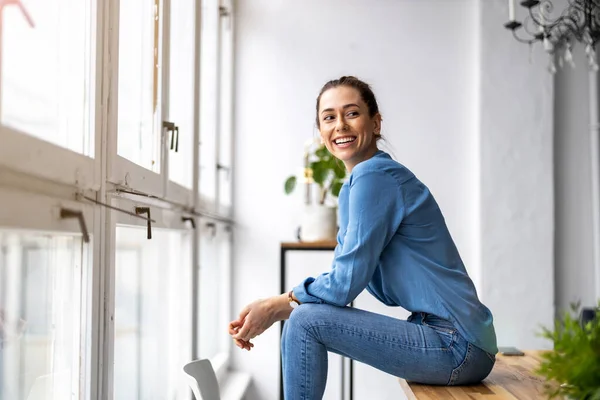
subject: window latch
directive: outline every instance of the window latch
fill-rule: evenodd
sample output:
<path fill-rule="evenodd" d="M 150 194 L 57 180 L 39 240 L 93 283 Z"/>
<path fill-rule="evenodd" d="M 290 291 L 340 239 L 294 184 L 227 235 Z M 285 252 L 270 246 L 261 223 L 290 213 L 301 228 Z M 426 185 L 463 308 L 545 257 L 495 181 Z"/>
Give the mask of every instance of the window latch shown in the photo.
<path fill-rule="evenodd" d="M 205 224 L 205 227 L 211 230 L 211 236 L 213 239 L 216 235 L 216 224 L 211 222 L 209 222 Z"/>
<path fill-rule="evenodd" d="M 147 214 L 147 239 L 152 239 L 151 216 L 149 207 L 135 207 L 135 212 L 138 216 L 139 215 Z"/>
<path fill-rule="evenodd" d="M 183 217 L 181 218 L 182 222 L 190 222 L 191 225 L 193 229 L 196 229 L 196 223 L 194 218 L 192 217 Z"/>
<path fill-rule="evenodd" d="M 178 152 L 179 138 L 179 130 L 178 126 L 175 126 L 174 131 L 172 134 L 172 139 L 174 135 L 176 137 L 175 142 L 175 152 Z M 173 145 L 171 141 L 171 149 L 173 149 Z"/>
<path fill-rule="evenodd" d="M 84 243 L 89 243 L 90 239 L 89 240 L 89 235 L 83 214 L 83 212 L 64 208 L 61 208 L 60 213 L 60 218 L 63 219 L 75 218 L 78 219 Z"/>
<path fill-rule="evenodd" d="M 219 163 L 216 164 L 217 171 L 225 171 L 226 173 L 226 177 L 228 181 L 230 178 L 230 167 L 223 165 Z"/>
<path fill-rule="evenodd" d="M 179 128 L 175 124 L 175 123 L 168 121 L 163 121 L 162 125 L 163 129 L 165 129 L 169 132 L 171 132 L 171 136 L 170 147 L 171 150 L 175 150 L 175 152 L 178 152 L 179 132 Z"/>

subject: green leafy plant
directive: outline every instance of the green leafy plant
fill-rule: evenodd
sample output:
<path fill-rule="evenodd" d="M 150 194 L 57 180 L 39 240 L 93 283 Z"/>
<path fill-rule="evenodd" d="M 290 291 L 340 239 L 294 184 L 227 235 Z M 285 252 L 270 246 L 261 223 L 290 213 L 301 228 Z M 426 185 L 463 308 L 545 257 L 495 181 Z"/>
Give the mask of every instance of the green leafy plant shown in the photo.
<path fill-rule="evenodd" d="M 319 204 L 325 204 L 328 194 L 334 197 L 338 197 L 347 172 L 343 162 L 333 156 L 324 145 L 320 145 L 311 153 L 306 155 L 308 160 L 308 166 L 304 172 L 304 177 L 307 184 L 316 183 L 319 188 Z M 291 194 L 295 188 L 298 180 L 296 176 L 289 176 L 285 182 L 284 189 L 286 194 Z"/>
<path fill-rule="evenodd" d="M 555 345 L 553 350 L 542 355 L 543 360 L 536 372 L 548 380 L 547 391 L 550 398 L 564 397 L 573 399 L 592 400 L 600 400 L 600 315 L 583 327 L 577 318 L 566 312 L 563 318 L 555 319 L 554 331 L 544 327 L 541 336 L 552 341 Z M 571 304 L 571 310 L 576 316 L 581 304 Z M 600 309 L 600 300 L 597 307 Z"/>

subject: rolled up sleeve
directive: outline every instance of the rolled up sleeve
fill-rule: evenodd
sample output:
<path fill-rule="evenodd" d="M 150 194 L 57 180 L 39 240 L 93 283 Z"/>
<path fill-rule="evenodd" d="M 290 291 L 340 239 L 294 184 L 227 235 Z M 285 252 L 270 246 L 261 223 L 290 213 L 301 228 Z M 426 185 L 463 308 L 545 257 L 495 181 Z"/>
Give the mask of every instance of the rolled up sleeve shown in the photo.
<path fill-rule="evenodd" d="M 404 211 L 401 189 L 394 178 L 384 171 L 369 171 L 350 178 L 348 227 L 342 239 L 339 235 L 331 270 L 315 278 L 310 277 L 294 288 L 294 294 L 301 303 L 326 303 L 342 307 L 353 301 L 368 285 L 379 262 L 381 254 L 396 232 L 402 220 Z"/>

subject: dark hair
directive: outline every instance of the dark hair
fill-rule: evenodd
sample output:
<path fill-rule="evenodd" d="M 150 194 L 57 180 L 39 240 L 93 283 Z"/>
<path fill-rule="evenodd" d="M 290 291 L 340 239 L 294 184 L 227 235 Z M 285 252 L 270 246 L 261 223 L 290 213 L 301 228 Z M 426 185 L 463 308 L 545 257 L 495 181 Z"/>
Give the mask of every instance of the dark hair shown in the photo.
<path fill-rule="evenodd" d="M 322 88 L 317 98 L 316 107 L 316 114 L 317 112 L 316 121 L 317 127 L 320 127 L 319 114 L 320 100 L 323 93 L 330 89 L 342 86 L 352 87 L 358 91 L 362 99 L 368 107 L 369 115 L 371 118 L 376 115 L 379 111 L 378 105 L 374 94 L 369 84 L 368 84 L 353 76 L 342 76 L 341 78 L 328 81 Z"/>

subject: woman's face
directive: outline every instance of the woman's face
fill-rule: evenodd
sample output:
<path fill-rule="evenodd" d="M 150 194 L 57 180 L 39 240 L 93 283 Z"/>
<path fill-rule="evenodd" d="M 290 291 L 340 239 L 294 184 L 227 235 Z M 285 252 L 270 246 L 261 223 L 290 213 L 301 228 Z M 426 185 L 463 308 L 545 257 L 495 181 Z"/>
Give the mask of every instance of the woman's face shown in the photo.
<path fill-rule="evenodd" d="M 319 127 L 322 140 L 329 151 L 337 158 L 343 161 L 349 172 L 357 164 L 373 156 L 377 152 L 376 137 L 380 132 L 381 117 L 378 113 L 371 118 L 367 106 L 356 89 L 346 86 L 340 86 L 324 91 L 321 97 L 319 107 Z"/>

